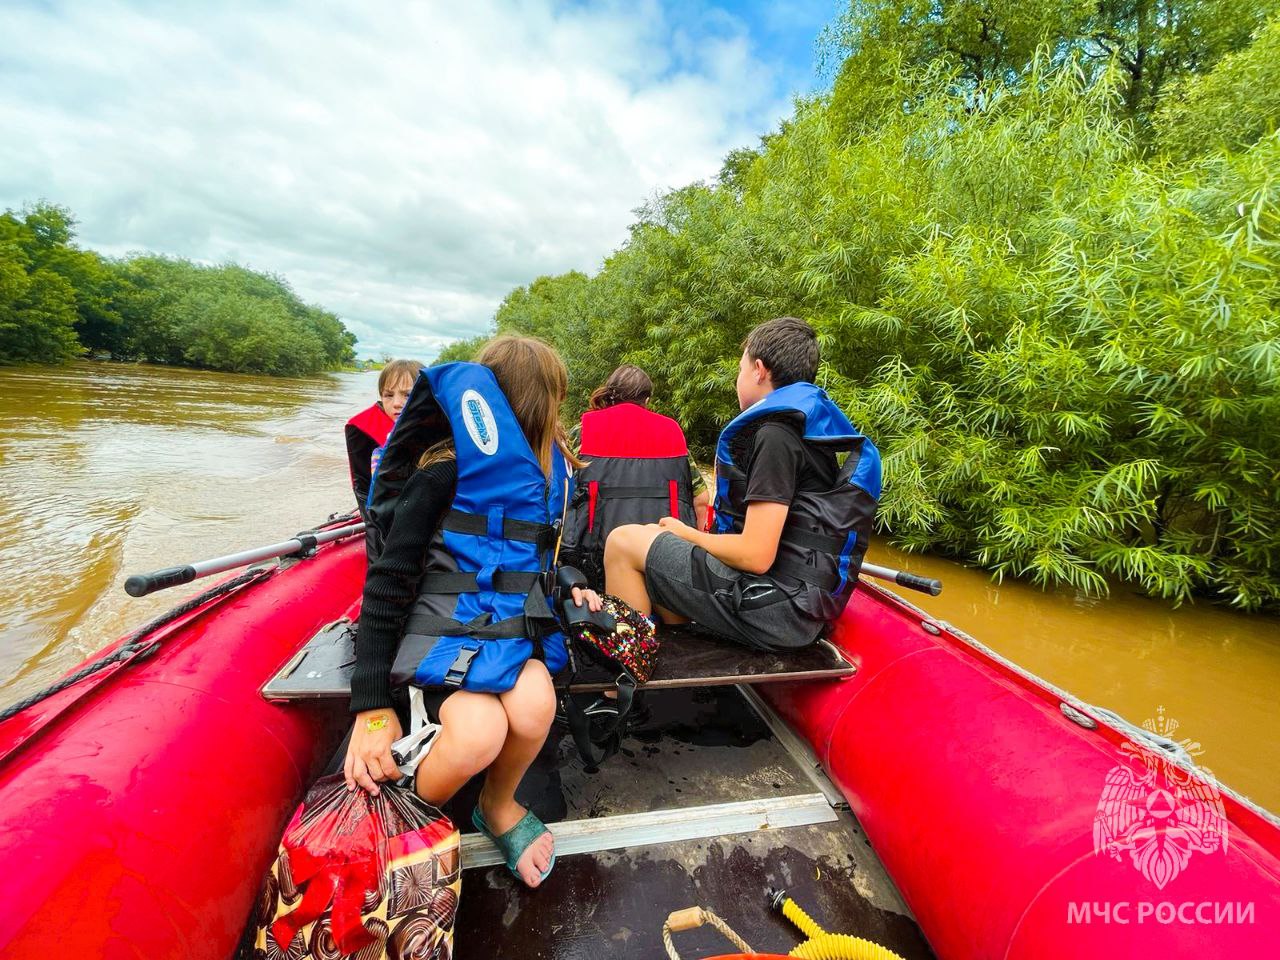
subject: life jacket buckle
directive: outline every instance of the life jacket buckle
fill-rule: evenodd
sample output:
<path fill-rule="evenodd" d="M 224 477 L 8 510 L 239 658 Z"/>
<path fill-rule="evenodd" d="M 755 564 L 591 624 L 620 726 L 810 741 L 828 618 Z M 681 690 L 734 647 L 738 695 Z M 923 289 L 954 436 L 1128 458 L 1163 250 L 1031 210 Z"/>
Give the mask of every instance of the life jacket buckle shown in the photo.
<path fill-rule="evenodd" d="M 460 648 L 454 660 L 446 672 L 443 682 L 446 686 L 460 687 L 464 680 L 474 658 L 479 652 L 479 647 L 464 647 Z"/>

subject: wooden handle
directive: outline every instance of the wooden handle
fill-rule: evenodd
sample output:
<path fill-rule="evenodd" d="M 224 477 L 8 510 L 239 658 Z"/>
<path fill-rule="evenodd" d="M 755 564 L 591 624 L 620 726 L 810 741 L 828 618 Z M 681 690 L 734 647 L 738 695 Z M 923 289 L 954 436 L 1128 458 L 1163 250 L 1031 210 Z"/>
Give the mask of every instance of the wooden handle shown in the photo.
<path fill-rule="evenodd" d="M 695 906 L 672 912 L 667 919 L 667 925 L 672 932 L 680 932 L 701 927 L 705 922 L 704 913 L 701 907 Z"/>

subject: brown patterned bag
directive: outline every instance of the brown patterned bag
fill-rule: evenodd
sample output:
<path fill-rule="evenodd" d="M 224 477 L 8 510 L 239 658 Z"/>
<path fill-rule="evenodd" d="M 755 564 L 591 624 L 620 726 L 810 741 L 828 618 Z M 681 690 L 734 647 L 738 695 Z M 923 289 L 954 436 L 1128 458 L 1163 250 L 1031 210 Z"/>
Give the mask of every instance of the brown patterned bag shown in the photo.
<path fill-rule="evenodd" d="M 287 827 L 276 860 L 261 891 L 255 914 L 257 929 L 255 960 L 338 960 L 344 956 L 367 960 L 452 960 L 453 928 L 460 890 L 460 834 L 449 819 L 407 789 L 384 783 L 377 798 L 362 790 L 348 791 L 341 774 L 316 781 Z"/>

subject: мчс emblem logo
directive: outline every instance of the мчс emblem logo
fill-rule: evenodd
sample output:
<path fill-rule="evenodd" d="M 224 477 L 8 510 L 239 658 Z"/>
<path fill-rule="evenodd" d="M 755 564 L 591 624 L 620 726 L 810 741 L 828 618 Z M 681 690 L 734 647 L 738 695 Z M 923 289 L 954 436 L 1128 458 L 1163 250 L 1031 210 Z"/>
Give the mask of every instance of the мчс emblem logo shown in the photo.
<path fill-rule="evenodd" d="M 1187 763 L 1180 763 L 1155 745 L 1145 748 L 1128 741 L 1121 746 L 1128 762 L 1116 765 L 1108 773 L 1095 815 L 1093 831 L 1095 854 L 1106 854 L 1120 862 L 1126 853 L 1134 867 L 1161 890 L 1187 867 L 1193 853 L 1209 853 L 1227 848 L 1228 821 L 1217 785 L 1210 772 L 1189 762 L 1190 757 L 1202 752 L 1199 744 L 1186 740 L 1175 743 L 1170 735 L 1177 729 L 1177 721 L 1167 720 L 1161 707 L 1156 720 L 1147 719 L 1142 726 L 1168 743 L 1173 750 L 1185 755 Z"/>
<path fill-rule="evenodd" d="M 496 421 L 488 404 L 478 392 L 469 389 L 464 392 L 461 399 L 461 409 L 462 417 L 469 435 L 480 451 L 486 455 L 494 455 L 498 447 L 498 430 Z"/>

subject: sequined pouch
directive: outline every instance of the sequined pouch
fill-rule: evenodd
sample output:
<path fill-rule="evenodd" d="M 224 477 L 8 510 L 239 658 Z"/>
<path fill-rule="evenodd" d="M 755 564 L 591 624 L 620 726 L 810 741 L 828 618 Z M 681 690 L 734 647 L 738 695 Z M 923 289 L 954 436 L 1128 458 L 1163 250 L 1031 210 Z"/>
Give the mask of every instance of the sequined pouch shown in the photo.
<path fill-rule="evenodd" d="M 653 622 L 621 599 L 605 595 L 601 612 L 589 614 L 584 609 L 566 605 L 564 630 L 570 635 L 570 667 L 563 691 L 564 715 L 587 772 L 594 772 L 603 761 L 618 750 L 628 727 L 628 720 L 638 686 L 648 681 L 653 674 L 660 644 Z M 579 696 L 568 693 L 568 685 L 576 675 L 576 651 L 616 673 L 613 697 L 601 697 L 585 705 Z"/>
<path fill-rule="evenodd" d="M 602 611 L 607 617 L 596 616 L 570 626 L 569 631 L 579 650 L 606 666 L 626 671 L 638 685 L 647 682 L 653 673 L 660 643 L 653 622 L 625 602 L 611 595 L 603 595 Z M 612 630 L 607 626 L 611 619 L 613 623 Z"/>

